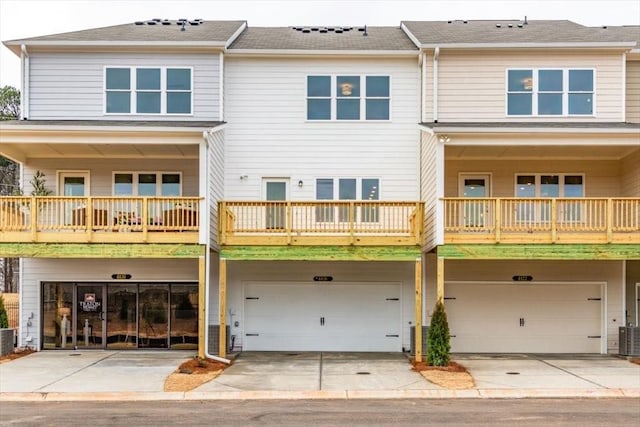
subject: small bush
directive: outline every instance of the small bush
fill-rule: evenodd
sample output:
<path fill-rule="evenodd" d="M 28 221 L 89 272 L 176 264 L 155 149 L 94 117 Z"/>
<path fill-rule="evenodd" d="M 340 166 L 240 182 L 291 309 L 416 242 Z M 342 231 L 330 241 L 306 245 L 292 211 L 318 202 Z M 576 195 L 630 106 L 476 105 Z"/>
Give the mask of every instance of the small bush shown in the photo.
<path fill-rule="evenodd" d="M 438 301 L 435 306 L 428 333 L 428 355 L 427 360 L 429 365 L 436 366 L 448 366 L 450 359 L 450 335 L 447 318 L 444 305 L 441 301 Z"/>
<path fill-rule="evenodd" d="M 0 329 L 9 327 L 8 321 L 8 317 L 4 304 L 4 299 L 2 295 L 0 295 Z"/>

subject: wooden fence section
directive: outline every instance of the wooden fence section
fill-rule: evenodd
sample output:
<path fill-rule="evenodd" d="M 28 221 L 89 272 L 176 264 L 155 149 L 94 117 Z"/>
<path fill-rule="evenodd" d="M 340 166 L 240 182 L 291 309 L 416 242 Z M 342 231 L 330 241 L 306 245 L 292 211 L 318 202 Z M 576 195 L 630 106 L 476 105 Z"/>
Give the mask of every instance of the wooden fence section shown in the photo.
<path fill-rule="evenodd" d="M 444 198 L 444 219 L 445 243 L 495 243 L 499 242 L 518 243 L 640 243 L 640 198 Z"/>
<path fill-rule="evenodd" d="M 287 245 L 291 244 L 306 245 L 415 245 L 421 243 L 422 233 L 422 202 L 344 201 L 225 201 L 220 203 L 220 241 L 226 245 Z"/>
<path fill-rule="evenodd" d="M 13 329 L 17 329 L 19 325 L 19 293 L 0 293 L 3 298 L 4 304 L 8 319 L 9 328 Z"/>
<path fill-rule="evenodd" d="M 201 205 L 201 197 L 104 197 L 100 196 L 84 197 L 51 196 L 41 197 L 4 197 L 0 198 L 0 242 L 90 242 L 113 243 L 123 242 L 186 243 L 197 243 Z"/>

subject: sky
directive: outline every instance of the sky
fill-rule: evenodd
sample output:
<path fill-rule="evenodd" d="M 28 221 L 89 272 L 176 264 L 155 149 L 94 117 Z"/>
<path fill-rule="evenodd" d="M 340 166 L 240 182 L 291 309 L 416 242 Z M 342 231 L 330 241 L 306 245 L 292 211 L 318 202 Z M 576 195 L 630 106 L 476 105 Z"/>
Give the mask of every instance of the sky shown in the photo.
<path fill-rule="evenodd" d="M 640 25 L 640 0 L 405 0 L 284 0 L 278 1 L 258 0 L 92 0 L 0 0 L 0 40 L 3 41 L 115 25 L 153 18 L 223 20 L 246 20 L 249 26 L 287 26 L 320 25 L 346 26 L 367 25 L 397 26 L 403 20 L 498 19 L 523 19 L 526 15 L 529 20 L 546 19 L 566 19 L 588 26 L 613 25 Z M 0 46 L 0 87 L 7 85 L 20 87 L 20 60 L 4 46 Z"/>

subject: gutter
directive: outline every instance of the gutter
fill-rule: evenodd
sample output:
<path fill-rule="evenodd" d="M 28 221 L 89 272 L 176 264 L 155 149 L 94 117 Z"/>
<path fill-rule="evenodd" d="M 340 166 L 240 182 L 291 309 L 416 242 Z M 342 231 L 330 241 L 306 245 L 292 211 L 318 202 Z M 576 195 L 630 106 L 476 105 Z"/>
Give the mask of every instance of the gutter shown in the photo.
<path fill-rule="evenodd" d="M 26 120 L 29 115 L 29 107 L 30 67 L 29 54 L 28 54 L 26 45 L 22 43 L 21 48 L 21 83 L 22 87 L 21 96 L 21 120 Z"/>

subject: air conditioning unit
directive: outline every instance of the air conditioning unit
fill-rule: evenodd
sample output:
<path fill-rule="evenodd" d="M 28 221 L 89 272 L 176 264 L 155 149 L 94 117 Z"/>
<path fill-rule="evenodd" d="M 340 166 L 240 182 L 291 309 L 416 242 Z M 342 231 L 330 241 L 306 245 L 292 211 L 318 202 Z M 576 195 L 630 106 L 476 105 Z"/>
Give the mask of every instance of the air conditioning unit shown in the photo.
<path fill-rule="evenodd" d="M 619 327 L 619 354 L 626 356 L 640 356 L 640 327 Z"/>
<path fill-rule="evenodd" d="M 219 353 L 220 329 L 220 325 L 209 325 L 208 332 L 209 332 L 208 353 L 212 355 L 218 355 Z M 230 327 L 228 324 L 226 327 L 226 346 L 228 353 L 230 350 Z"/>
<path fill-rule="evenodd" d="M 422 354 L 425 355 L 427 354 L 428 342 L 427 344 L 428 338 L 428 334 L 429 326 L 422 326 Z M 415 343 L 415 326 L 410 326 L 410 354 L 415 355 L 416 346 Z"/>

